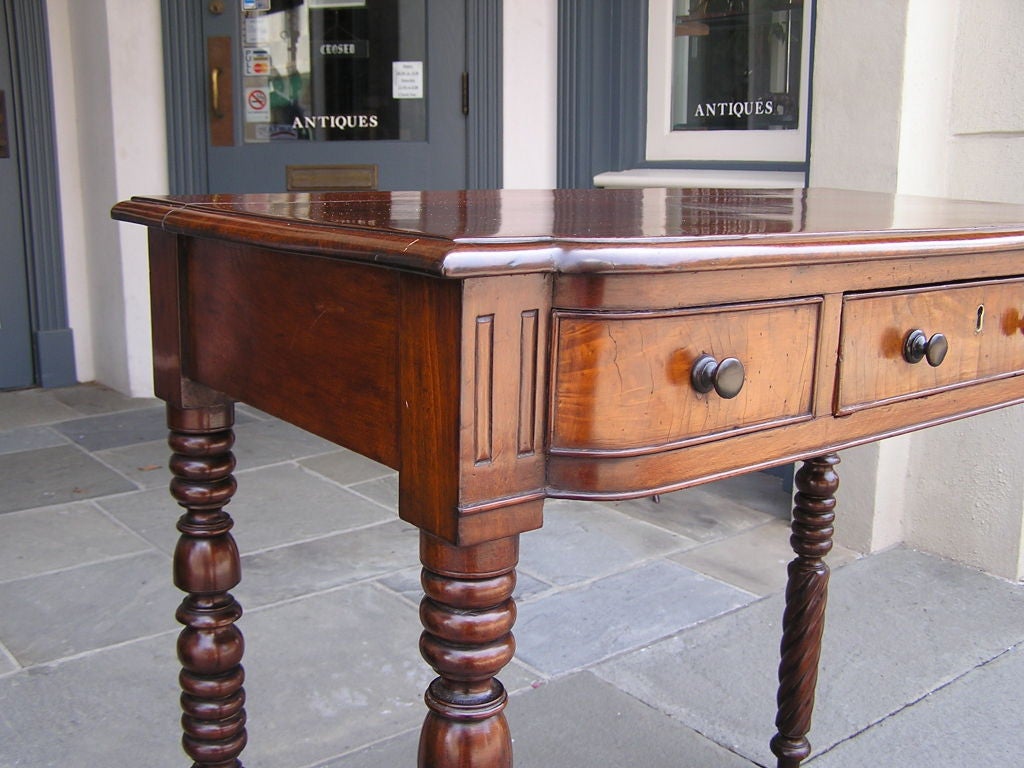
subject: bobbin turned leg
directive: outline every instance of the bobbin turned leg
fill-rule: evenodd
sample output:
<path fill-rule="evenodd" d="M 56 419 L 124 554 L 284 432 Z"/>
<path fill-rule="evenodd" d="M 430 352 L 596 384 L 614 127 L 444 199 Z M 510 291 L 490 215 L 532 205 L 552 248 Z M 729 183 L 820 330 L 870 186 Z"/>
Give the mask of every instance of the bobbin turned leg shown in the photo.
<path fill-rule="evenodd" d="M 509 768 L 512 764 L 511 737 L 503 711 L 508 697 L 504 688 L 494 676 L 513 658 L 515 645 L 511 630 L 517 614 L 512 596 L 516 580 L 515 567 L 518 557 L 518 535 L 469 547 L 454 547 L 426 533 L 421 533 L 422 582 L 425 593 L 420 610 L 424 630 L 419 644 L 423 657 L 439 675 L 430 685 L 425 695 L 428 712 L 421 731 L 418 765 L 422 768 Z"/>
<path fill-rule="evenodd" d="M 771 749 L 778 759 L 777 768 L 797 768 L 810 753 L 810 745 L 806 737 L 811 725 L 830 570 L 822 558 L 832 549 L 835 495 L 839 480 L 834 468 L 840 459 L 834 453 L 806 461 L 796 474 L 795 483 L 798 492 L 795 497 L 791 542 L 797 557 L 789 564 L 779 674 L 777 733 L 771 741 Z"/>
<path fill-rule="evenodd" d="M 244 640 L 235 623 L 243 611 L 229 592 L 240 582 L 239 553 L 230 532 L 233 522 L 223 509 L 235 492 L 233 445 L 233 404 L 222 404 L 208 407 L 183 409 L 168 405 L 169 444 L 173 452 L 171 494 L 186 511 L 176 524 L 181 534 L 174 553 L 173 572 L 175 586 L 187 593 L 175 616 L 185 626 L 178 638 L 178 656 L 183 668 L 180 673 L 183 738 L 183 748 L 198 768 L 242 768 L 238 757 L 246 742 L 242 657 Z"/>

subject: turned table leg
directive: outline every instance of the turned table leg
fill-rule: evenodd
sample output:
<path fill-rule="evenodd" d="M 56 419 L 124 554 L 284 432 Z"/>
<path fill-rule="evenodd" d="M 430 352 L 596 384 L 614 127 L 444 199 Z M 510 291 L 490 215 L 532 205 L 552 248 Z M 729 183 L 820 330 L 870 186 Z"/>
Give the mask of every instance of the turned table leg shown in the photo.
<path fill-rule="evenodd" d="M 229 591 L 241 581 L 238 549 L 230 532 L 233 520 L 222 510 L 235 492 L 233 445 L 233 406 L 229 404 L 185 410 L 168 405 L 169 444 L 173 452 L 171 463 L 171 495 L 186 510 L 176 525 L 181 534 L 174 553 L 173 570 L 175 586 L 187 593 L 175 616 L 185 626 L 178 638 L 178 656 L 183 668 L 180 674 L 183 736 L 182 745 L 196 766 L 207 768 L 240 768 L 238 757 L 246 742 L 242 657 L 244 640 L 235 623 L 243 611 Z"/>
<path fill-rule="evenodd" d="M 830 570 L 823 559 L 832 548 L 835 497 L 839 480 L 834 468 L 840 459 L 834 453 L 806 461 L 796 474 L 795 483 L 798 492 L 795 497 L 791 542 L 797 556 L 789 565 L 779 671 L 777 734 L 771 739 L 771 749 L 778 759 L 777 768 L 797 768 L 810 753 L 810 745 L 806 737 L 811 725 Z"/>
<path fill-rule="evenodd" d="M 455 547 L 426 533 L 421 533 L 422 582 L 425 594 L 419 611 L 424 628 L 419 647 L 424 658 L 439 675 L 428 688 L 424 698 L 429 709 L 421 731 L 418 764 L 421 768 L 509 768 L 512 764 L 511 737 L 503 711 L 508 699 L 504 688 L 494 676 L 513 658 L 515 645 L 511 630 L 517 614 L 512 596 L 516 581 L 515 568 L 518 557 L 518 535 L 469 547 Z"/>

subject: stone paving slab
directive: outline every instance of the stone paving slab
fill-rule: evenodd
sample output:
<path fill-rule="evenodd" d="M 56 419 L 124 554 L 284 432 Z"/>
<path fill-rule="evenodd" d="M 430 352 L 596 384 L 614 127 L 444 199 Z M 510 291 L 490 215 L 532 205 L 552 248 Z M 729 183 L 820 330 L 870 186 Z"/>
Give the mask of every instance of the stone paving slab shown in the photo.
<path fill-rule="evenodd" d="M 154 407 L 163 407 L 163 402 L 155 398 L 132 398 L 98 383 L 89 383 L 66 387 L 43 390 L 56 401 L 73 409 L 80 415 L 96 415 L 118 411 Z"/>
<path fill-rule="evenodd" d="M 12 512 L 0 516 L 0 582 L 32 576 L 150 549 L 146 542 L 109 518 L 92 502 L 79 503 Z"/>
<path fill-rule="evenodd" d="M 50 390 L 36 389 L 28 389 L 14 392 L 4 392 L 0 401 L 0 430 L 11 430 L 24 427 L 43 425 L 78 417 L 82 415 L 79 411 L 59 401 Z"/>
<path fill-rule="evenodd" d="M 421 629 L 417 608 L 371 584 L 362 584 L 248 613 L 241 623 L 247 639 L 246 662 L 250 742 L 244 763 L 249 768 L 301 768 L 420 726 L 425 713 L 422 694 L 434 674 L 417 653 Z M 512 664 L 500 677 L 511 690 L 529 683 L 523 672 Z"/>
<path fill-rule="evenodd" d="M 165 411 L 163 407 L 157 406 L 91 416 L 65 421 L 54 425 L 54 429 L 87 450 L 94 451 L 116 447 L 166 439 L 167 432 Z"/>
<path fill-rule="evenodd" d="M 395 471 L 379 463 L 347 449 L 341 449 L 333 452 L 302 460 L 300 464 L 308 469 L 344 486 L 381 477 L 387 477 L 395 475 Z"/>
<path fill-rule="evenodd" d="M 169 634 L 107 649 L 58 664 L 38 666 L 0 679 L 0 766 L 15 768 L 42 768 L 50 766 L 145 766 L 149 768 L 181 768 L 188 764 L 180 746 L 178 664 L 175 658 L 175 634 Z"/>
<path fill-rule="evenodd" d="M 1004 768 L 1020 765 L 1024 754 L 1024 731 L 1021 727 L 1021 713 L 1024 708 L 1024 648 L 1017 646 L 1015 650 L 971 671 L 956 681 L 838 745 L 827 753 L 807 763 L 808 768 L 848 768 L 876 764 L 899 766 L 903 768 L 935 768 L 939 766 L 990 766 Z"/>
<path fill-rule="evenodd" d="M 399 486 L 398 475 L 396 473 L 351 485 L 347 487 L 354 492 L 364 496 L 391 510 L 397 515 L 398 511 Z"/>
<path fill-rule="evenodd" d="M 517 654 L 521 660 L 549 675 L 555 675 L 595 663 L 612 655 L 647 644 L 745 604 L 752 599 L 748 594 L 667 561 L 653 562 L 591 583 L 581 588 L 563 591 L 521 604 L 516 626 Z"/>
<path fill-rule="evenodd" d="M 253 422 L 252 417 L 240 417 L 235 429 L 236 441 L 233 451 L 236 459 L 236 478 L 254 469 L 316 454 L 333 449 L 333 445 L 297 428 L 278 422 Z M 158 440 L 93 451 L 95 455 L 105 463 L 119 471 L 142 488 L 167 490 L 171 477 L 168 464 L 171 455 L 166 438 L 166 428 L 162 428 Z"/>
<path fill-rule="evenodd" d="M 338 450 L 338 446 L 297 427 L 278 420 L 259 421 L 239 418 L 234 429 L 236 438 L 233 451 L 236 458 L 238 471 L 242 471 L 284 461 L 292 461 Z"/>
<path fill-rule="evenodd" d="M 143 553 L 35 577 L 0 583 L 0 639 L 23 666 L 43 663 L 110 645 L 169 630 L 177 626 L 172 616 L 182 597 L 169 581 L 170 561 L 166 556 L 149 551 Z"/>
<path fill-rule="evenodd" d="M 242 558 L 242 582 L 234 591 L 243 606 L 249 608 L 298 597 L 304 594 L 330 589 L 412 566 L 419 561 L 419 531 L 411 525 L 398 520 L 351 532 L 323 537 L 285 547 L 268 550 Z"/>
<path fill-rule="evenodd" d="M 239 489 L 225 509 L 235 520 L 233 533 L 240 550 L 244 554 L 394 519 L 395 513 L 319 477 L 309 474 L 293 464 L 284 464 L 236 474 Z M 183 511 L 171 497 L 166 487 L 102 500 L 98 502 L 116 518 L 162 551 L 171 554 L 178 539 L 175 523 Z"/>
<path fill-rule="evenodd" d="M 833 573 L 814 723 L 809 741 L 817 754 L 1024 640 L 1024 589 L 938 558 L 907 550 L 895 550 L 851 563 Z M 597 675 L 754 761 L 767 763 L 772 759 L 767 744 L 773 732 L 775 680 L 783 598 L 777 595 L 638 651 L 606 662 L 596 669 Z"/>
<path fill-rule="evenodd" d="M 791 507 L 789 495 L 780 479 L 759 472 L 715 482 L 712 486 L 700 486 L 662 495 L 656 504 L 652 496 L 612 503 L 608 505 L 621 512 L 699 542 L 707 542 L 724 538 L 775 519 L 789 519 Z"/>
<path fill-rule="evenodd" d="M 520 540 L 520 569 L 555 585 L 566 586 L 617 572 L 644 561 L 694 546 L 695 541 L 636 520 L 599 504 L 579 501 L 547 500 L 544 509 L 544 525 L 540 531 L 525 533 Z"/>
<path fill-rule="evenodd" d="M 753 768 L 750 762 L 726 750 L 687 727 L 628 695 L 586 671 L 516 695 L 510 701 L 508 717 L 512 731 L 517 767 L 534 768 L 596 768 L 600 766 L 642 766 L 646 768 L 676 768 L 680 766 L 699 766 L 703 768 Z"/>
<path fill-rule="evenodd" d="M 49 426 L 31 426 L 0 432 L 0 454 L 6 454 L 67 445 L 67 439 Z"/>
<path fill-rule="evenodd" d="M 746 530 L 729 537 L 671 556 L 672 560 L 691 569 L 708 575 L 758 596 L 764 596 L 784 590 L 787 580 L 787 565 L 795 556 L 790 545 L 790 525 L 782 520 L 773 519 L 765 524 Z M 836 568 L 858 558 L 857 552 L 835 545 L 827 558 L 831 567 Z"/>
<path fill-rule="evenodd" d="M 754 768 L 752 763 L 732 753 L 589 674 L 585 671 L 513 696 L 506 710 L 512 734 L 515 768 L 603 768 L 607 766 L 642 766 L 646 768 L 678 768 L 682 766 L 699 766 L 703 768 Z M 325 763 L 322 768 L 412 768 L 415 764 L 419 732 L 413 731 L 367 749 Z"/>
<path fill-rule="evenodd" d="M 171 453 L 165 437 L 157 440 L 98 450 L 93 453 L 97 458 L 129 479 L 139 487 L 149 489 L 161 489 L 166 495 L 171 478 L 168 466 Z"/>
<path fill-rule="evenodd" d="M 0 642 L 0 677 L 10 672 L 17 671 L 20 667 L 13 655 Z"/>
<path fill-rule="evenodd" d="M 0 513 L 65 503 L 136 490 L 136 486 L 75 446 L 60 446 L 0 455 L 0 475 L 3 491 L 0 495 Z"/>

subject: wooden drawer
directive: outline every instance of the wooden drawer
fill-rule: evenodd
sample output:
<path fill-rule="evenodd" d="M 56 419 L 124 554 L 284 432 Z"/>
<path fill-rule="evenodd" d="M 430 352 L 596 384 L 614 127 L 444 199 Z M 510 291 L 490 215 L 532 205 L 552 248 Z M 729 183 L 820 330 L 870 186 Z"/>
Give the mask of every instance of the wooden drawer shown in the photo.
<path fill-rule="evenodd" d="M 1024 372 L 1024 338 L 1020 326 L 1020 313 L 1024 305 L 1024 280 L 1014 279 L 932 288 L 854 295 L 844 298 L 839 362 L 836 412 L 841 414 L 880 404 Z M 903 347 L 908 334 L 915 330 L 923 331 L 927 338 L 939 333 L 947 338 L 948 351 L 941 363 L 934 367 L 925 360 L 911 364 L 904 358 Z"/>
<path fill-rule="evenodd" d="M 738 433 L 811 417 L 822 299 L 809 299 L 674 311 L 621 313 L 556 312 L 551 415 L 551 450 L 555 453 L 611 452 L 623 455 L 643 453 L 711 437 L 725 432 Z M 745 369 L 744 383 L 738 395 L 727 400 L 713 391 L 701 394 L 690 384 L 694 362 L 705 353 L 720 359 L 736 357 Z"/>

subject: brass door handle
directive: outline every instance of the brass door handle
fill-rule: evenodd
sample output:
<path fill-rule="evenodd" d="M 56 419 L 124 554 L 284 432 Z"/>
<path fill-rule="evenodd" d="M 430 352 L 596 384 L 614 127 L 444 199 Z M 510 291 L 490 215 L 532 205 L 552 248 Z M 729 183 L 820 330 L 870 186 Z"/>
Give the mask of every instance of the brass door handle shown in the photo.
<path fill-rule="evenodd" d="M 211 107 L 214 117 L 218 119 L 223 119 L 224 115 L 220 108 L 220 94 L 219 81 L 222 70 L 218 67 L 213 67 L 210 71 L 210 79 Z"/>

